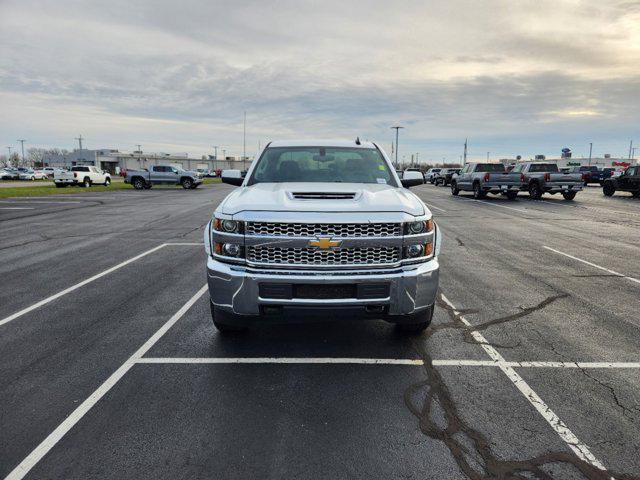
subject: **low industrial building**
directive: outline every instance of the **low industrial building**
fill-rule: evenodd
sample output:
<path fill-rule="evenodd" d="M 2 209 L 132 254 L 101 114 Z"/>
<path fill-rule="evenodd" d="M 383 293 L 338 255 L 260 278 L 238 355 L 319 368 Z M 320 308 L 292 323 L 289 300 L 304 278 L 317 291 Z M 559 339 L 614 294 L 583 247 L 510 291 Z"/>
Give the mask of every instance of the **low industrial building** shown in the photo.
<path fill-rule="evenodd" d="M 206 169 L 204 170 L 233 169 L 246 170 L 251 163 L 248 159 L 244 161 L 235 157 L 227 157 L 223 159 L 217 159 L 211 155 L 204 158 L 189 158 L 188 154 L 149 153 L 140 151 L 128 152 L 121 152 L 115 149 L 77 149 L 69 153 L 57 155 L 53 154 L 44 155 L 44 166 L 58 167 L 62 168 L 78 165 L 92 165 L 114 174 L 118 174 L 123 170 L 131 170 L 144 169 L 152 165 L 169 165 L 187 170 Z"/>

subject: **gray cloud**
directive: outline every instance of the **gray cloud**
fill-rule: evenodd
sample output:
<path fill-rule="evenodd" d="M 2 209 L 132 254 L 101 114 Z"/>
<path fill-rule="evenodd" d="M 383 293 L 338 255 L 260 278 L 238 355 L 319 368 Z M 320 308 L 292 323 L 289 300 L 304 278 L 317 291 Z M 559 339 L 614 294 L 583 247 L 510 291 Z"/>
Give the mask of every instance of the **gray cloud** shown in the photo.
<path fill-rule="evenodd" d="M 106 5 L 67 0 L 63 2 L 7 2 L 0 4 L 0 97 L 16 115 L 0 121 L 9 143 L 20 134 L 68 147 L 67 129 L 89 129 L 95 139 L 110 145 L 139 141 L 161 149 L 171 145 L 200 154 L 212 141 L 239 148 L 237 130 L 243 109 L 249 111 L 251 142 L 286 136 L 325 137 L 360 135 L 388 143 L 390 125 L 402 121 L 408 128 L 403 133 L 408 148 L 421 152 L 422 158 L 457 157 L 461 140 L 470 136 L 478 146 L 506 152 L 529 150 L 558 151 L 562 143 L 595 141 L 614 147 L 638 132 L 640 79 L 640 38 L 631 26 L 640 16 L 638 2 L 612 3 L 604 7 L 589 1 L 577 7 L 561 2 L 539 2 L 539 7 L 505 8 L 509 3 L 493 1 L 479 6 L 474 2 L 407 3 L 400 8 L 382 2 L 364 4 L 276 2 L 112 2 Z M 554 14 L 550 22 L 537 22 Z"/>

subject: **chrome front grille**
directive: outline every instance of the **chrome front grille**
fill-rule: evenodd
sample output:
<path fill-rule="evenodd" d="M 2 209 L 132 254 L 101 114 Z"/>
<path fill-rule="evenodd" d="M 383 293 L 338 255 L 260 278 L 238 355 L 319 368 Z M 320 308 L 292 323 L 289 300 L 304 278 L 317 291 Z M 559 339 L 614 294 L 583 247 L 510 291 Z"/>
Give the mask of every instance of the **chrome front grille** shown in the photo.
<path fill-rule="evenodd" d="M 247 222 L 245 232 L 249 235 L 267 235 L 297 237 L 313 237 L 320 236 L 343 237 L 377 237 L 400 236 L 402 233 L 401 223 L 373 223 L 351 224 L 313 224 L 289 223 Z"/>
<path fill-rule="evenodd" d="M 368 265 L 391 264 L 400 262 L 400 249 L 395 247 L 370 247 L 350 248 L 334 250 L 321 250 L 314 248 L 259 247 L 247 247 L 247 260 L 254 263 L 275 264 L 331 266 L 332 265 Z"/>

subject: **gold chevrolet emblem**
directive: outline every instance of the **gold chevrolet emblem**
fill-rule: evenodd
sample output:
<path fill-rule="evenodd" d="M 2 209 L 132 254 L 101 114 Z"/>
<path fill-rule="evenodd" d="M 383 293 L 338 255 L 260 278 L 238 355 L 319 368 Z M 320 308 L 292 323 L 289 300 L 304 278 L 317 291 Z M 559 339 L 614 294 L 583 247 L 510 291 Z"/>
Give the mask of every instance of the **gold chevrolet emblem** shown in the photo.
<path fill-rule="evenodd" d="M 315 240 L 309 241 L 308 246 L 310 247 L 314 247 L 318 248 L 322 250 L 326 250 L 332 248 L 339 248 L 342 242 L 339 240 L 332 240 L 331 237 L 319 237 Z"/>

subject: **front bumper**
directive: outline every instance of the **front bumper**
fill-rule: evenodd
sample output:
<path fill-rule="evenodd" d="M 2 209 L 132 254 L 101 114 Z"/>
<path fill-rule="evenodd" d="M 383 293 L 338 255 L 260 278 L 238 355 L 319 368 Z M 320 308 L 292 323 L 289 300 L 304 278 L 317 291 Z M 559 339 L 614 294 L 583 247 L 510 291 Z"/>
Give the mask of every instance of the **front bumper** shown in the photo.
<path fill-rule="evenodd" d="M 208 283 L 211 301 L 217 307 L 235 314 L 249 316 L 262 314 L 267 309 L 293 310 L 298 308 L 305 309 L 315 308 L 319 310 L 330 308 L 331 313 L 348 312 L 358 308 L 367 311 L 381 313 L 377 318 L 407 315 L 421 311 L 434 304 L 439 283 L 439 266 L 437 257 L 424 263 L 381 270 L 338 270 L 334 271 L 259 269 L 222 263 L 208 256 L 207 269 Z M 288 299 L 262 298 L 260 294 L 260 286 L 265 284 L 318 285 L 357 285 L 387 284 L 386 295 L 379 298 L 334 298 L 324 299 L 292 298 Z M 307 316 L 299 318 L 303 321 Z"/>

